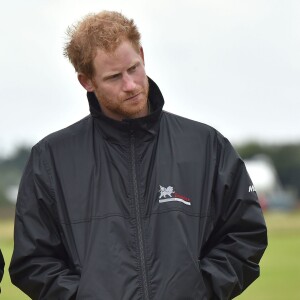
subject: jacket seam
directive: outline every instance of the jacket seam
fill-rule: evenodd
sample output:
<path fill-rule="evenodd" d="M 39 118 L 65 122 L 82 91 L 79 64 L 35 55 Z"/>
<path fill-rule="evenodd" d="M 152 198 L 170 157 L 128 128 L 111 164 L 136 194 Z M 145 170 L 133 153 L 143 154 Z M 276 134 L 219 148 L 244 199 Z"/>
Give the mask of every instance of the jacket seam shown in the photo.
<path fill-rule="evenodd" d="M 60 220 L 60 223 L 64 225 L 69 225 L 73 224 L 86 223 L 93 221 L 93 220 L 104 219 L 112 217 L 120 217 L 128 220 L 135 219 L 130 216 L 126 216 L 119 214 L 106 214 L 108 215 L 98 216 L 93 216 L 87 219 L 82 219 L 74 220 L 70 222 L 68 222 Z M 149 216 L 144 216 L 145 218 L 149 218 L 153 215 L 162 214 L 170 212 L 178 211 L 183 213 L 192 217 L 201 218 L 208 218 L 213 216 L 212 214 L 206 215 L 205 215 L 190 213 L 187 212 L 179 209 L 170 209 L 161 211 L 157 212 L 154 212 L 148 215 Z"/>
<path fill-rule="evenodd" d="M 215 191 L 217 179 L 217 177 L 220 161 L 221 152 L 221 148 L 220 143 L 218 139 L 218 134 L 217 130 L 214 129 L 215 134 L 216 146 L 216 161 L 215 165 L 213 181 L 212 188 L 212 193 L 213 201 L 211 201 L 211 213 L 213 221 L 214 227 L 216 224 L 216 217 L 217 219 L 216 212 L 216 205 L 215 201 L 216 201 Z"/>
<path fill-rule="evenodd" d="M 53 184 L 54 181 L 50 171 L 50 167 L 46 161 L 41 156 L 41 160 L 44 166 L 46 171 L 49 178 L 50 183 L 49 190 L 51 196 L 53 201 L 55 202 L 55 193 L 54 189 Z M 42 151 L 40 147 L 40 145 L 37 145 L 40 156 L 42 152 Z"/>
<path fill-rule="evenodd" d="M 93 216 L 87 219 L 81 219 L 75 220 L 68 222 L 60 220 L 60 223 L 66 225 L 76 224 L 83 223 L 87 223 L 93 221 L 91 220 L 103 219 L 116 216 L 117 217 L 121 217 L 125 219 L 131 219 L 131 217 L 129 217 L 119 214 L 108 214 L 110 215 L 98 216 Z"/>
<path fill-rule="evenodd" d="M 211 214 L 205 215 L 193 213 L 190 213 L 180 209 L 170 209 L 161 211 L 157 212 L 154 212 L 149 215 L 149 217 L 153 216 L 151 215 L 162 214 L 170 212 L 178 211 L 183 213 L 192 217 L 204 218 L 208 217 L 212 217 L 213 215 Z"/>

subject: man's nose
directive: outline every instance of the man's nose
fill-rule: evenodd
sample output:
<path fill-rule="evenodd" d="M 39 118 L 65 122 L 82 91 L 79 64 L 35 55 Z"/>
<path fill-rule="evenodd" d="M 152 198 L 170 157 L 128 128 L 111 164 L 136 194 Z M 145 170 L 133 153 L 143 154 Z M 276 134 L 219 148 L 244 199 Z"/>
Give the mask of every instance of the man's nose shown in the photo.
<path fill-rule="evenodd" d="M 129 74 L 125 74 L 123 77 L 123 91 L 128 92 L 135 90 L 136 86 L 136 84 L 133 78 Z"/>

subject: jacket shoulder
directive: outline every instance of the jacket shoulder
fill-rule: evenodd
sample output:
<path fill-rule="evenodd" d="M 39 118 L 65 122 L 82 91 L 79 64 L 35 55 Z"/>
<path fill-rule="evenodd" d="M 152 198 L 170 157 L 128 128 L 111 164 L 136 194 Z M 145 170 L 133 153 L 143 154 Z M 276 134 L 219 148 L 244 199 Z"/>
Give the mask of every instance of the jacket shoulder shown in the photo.
<path fill-rule="evenodd" d="M 167 130 L 168 134 L 172 135 L 176 140 L 185 141 L 190 143 L 197 144 L 202 147 L 207 147 L 207 145 L 210 145 L 213 152 L 217 152 L 219 156 L 222 151 L 230 153 L 234 157 L 240 159 L 239 155 L 234 148 L 228 139 L 221 134 L 218 130 L 211 126 L 204 123 L 186 118 L 169 112 L 164 111 L 162 121 L 164 125 L 163 125 Z"/>
<path fill-rule="evenodd" d="M 37 148 L 42 149 L 48 146 L 51 148 L 62 147 L 66 147 L 70 146 L 75 143 L 80 143 L 85 138 L 89 131 L 89 128 L 92 128 L 92 117 L 89 115 L 71 125 L 67 127 L 54 132 L 48 135 L 38 142 L 33 148 Z"/>
<path fill-rule="evenodd" d="M 178 133 L 189 134 L 194 134 L 198 136 L 205 137 L 210 137 L 214 138 L 223 137 L 216 129 L 211 126 L 204 123 L 186 118 L 169 112 L 164 111 L 164 115 L 163 122 L 164 122 L 172 128 L 173 128 L 174 132 Z"/>

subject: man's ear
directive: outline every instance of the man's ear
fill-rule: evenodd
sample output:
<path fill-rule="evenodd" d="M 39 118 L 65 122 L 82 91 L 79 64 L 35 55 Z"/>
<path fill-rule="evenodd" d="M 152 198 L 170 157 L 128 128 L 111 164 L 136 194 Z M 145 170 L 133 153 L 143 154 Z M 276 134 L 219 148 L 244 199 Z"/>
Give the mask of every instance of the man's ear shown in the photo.
<path fill-rule="evenodd" d="M 144 53 L 143 49 L 141 46 L 140 48 L 140 55 L 143 61 L 143 62 L 145 66 Z"/>
<path fill-rule="evenodd" d="M 93 92 L 95 89 L 94 84 L 93 86 L 93 81 L 84 74 L 79 72 L 77 76 L 78 80 L 83 87 L 89 92 Z"/>

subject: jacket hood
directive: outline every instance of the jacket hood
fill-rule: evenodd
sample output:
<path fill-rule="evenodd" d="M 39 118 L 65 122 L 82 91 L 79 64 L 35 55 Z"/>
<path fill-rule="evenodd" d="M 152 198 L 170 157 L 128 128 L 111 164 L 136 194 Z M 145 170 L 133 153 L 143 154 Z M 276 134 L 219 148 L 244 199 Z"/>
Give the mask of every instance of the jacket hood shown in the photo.
<path fill-rule="evenodd" d="M 164 103 L 164 99 L 162 94 L 160 90 L 156 84 L 152 79 L 148 77 L 149 83 L 149 99 L 151 107 L 151 113 L 144 117 L 132 119 L 123 119 L 122 121 L 118 121 L 110 118 L 103 114 L 96 95 L 92 92 L 88 92 L 87 95 L 91 115 L 94 119 L 100 126 L 104 134 L 108 138 L 117 138 L 119 141 L 120 134 L 128 136 L 128 132 L 132 132 L 133 131 L 137 134 L 141 134 L 145 136 L 151 136 L 156 135 L 158 130 L 158 126 Z"/>

